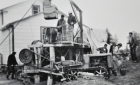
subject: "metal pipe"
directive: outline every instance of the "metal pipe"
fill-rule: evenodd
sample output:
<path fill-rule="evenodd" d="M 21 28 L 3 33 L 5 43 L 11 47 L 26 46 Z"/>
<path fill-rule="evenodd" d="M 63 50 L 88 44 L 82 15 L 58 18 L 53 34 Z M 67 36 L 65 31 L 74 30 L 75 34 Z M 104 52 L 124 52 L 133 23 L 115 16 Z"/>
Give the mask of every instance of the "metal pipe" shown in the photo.
<path fill-rule="evenodd" d="M 15 46 L 14 35 L 14 25 L 11 25 L 12 29 L 12 52 L 16 51 L 15 50 Z"/>

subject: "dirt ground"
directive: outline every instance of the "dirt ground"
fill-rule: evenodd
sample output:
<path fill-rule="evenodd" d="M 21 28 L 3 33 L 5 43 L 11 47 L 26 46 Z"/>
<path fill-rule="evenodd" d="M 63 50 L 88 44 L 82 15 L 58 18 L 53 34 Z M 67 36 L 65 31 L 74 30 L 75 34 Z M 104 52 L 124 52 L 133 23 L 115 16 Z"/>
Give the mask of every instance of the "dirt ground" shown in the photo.
<path fill-rule="evenodd" d="M 69 82 L 63 82 L 55 84 L 56 85 L 140 85 L 140 62 L 138 63 L 133 63 L 130 61 L 125 63 L 127 64 L 127 74 L 124 76 L 119 75 L 117 76 L 113 76 L 113 74 L 109 80 L 99 79 L 101 78 L 96 78 L 92 80 L 87 80 L 80 78 L 77 80 L 76 80 Z M 23 85 L 21 81 L 13 80 L 12 79 L 8 80 L 7 80 L 5 76 L 7 74 L 0 73 L 0 85 Z M 47 85 L 46 82 L 47 81 L 43 82 L 42 82 L 38 84 L 33 84 L 36 85 Z"/>

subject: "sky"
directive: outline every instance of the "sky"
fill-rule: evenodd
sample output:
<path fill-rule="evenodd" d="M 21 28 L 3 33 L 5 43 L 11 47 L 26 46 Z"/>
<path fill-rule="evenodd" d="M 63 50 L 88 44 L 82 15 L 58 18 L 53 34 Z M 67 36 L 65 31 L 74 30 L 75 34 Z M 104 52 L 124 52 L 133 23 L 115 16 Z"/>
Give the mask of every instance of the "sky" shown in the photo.
<path fill-rule="evenodd" d="M 112 35 L 117 35 L 118 39 L 119 39 L 118 42 L 123 44 L 123 48 L 127 47 L 126 46 L 128 33 L 132 31 L 136 31 L 136 32 L 140 33 L 140 0 L 73 0 L 81 9 L 83 13 L 83 23 L 88 26 L 95 29 L 101 29 L 105 30 L 107 27 Z M 57 8 L 66 14 L 68 14 L 68 12 L 72 11 L 72 9 L 70 5 L 69 0 L 52 0 L 52 3 L 57 6 Z M 1 8 L 12 3 L 20 2 L 25 0 L 0 0 L 0 8 Z M 2 3 L 5 2 L 9 2 L 5 4 Z"/>

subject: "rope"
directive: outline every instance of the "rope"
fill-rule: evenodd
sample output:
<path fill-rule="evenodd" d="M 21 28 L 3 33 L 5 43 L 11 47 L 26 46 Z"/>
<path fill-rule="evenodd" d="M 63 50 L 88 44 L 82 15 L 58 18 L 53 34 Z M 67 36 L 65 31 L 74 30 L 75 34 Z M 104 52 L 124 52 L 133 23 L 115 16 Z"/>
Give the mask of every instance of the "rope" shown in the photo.
<path fill-rule="evenodd" d="M 13 28 L 15 29 L 18 25 L 23 19 L 25 16 L 29 11 L 35 3 L 37 0 L 35 0 L 35 1 L 32 5 L 27 11 L 24 15 L 19 21 L 20 22 L 17 22 L 16 26 Z M 10 35 L 14 30 L 13 30 L 3 39 L 4 40 L 0 43 L 0 47 L 3 43 Z"/>

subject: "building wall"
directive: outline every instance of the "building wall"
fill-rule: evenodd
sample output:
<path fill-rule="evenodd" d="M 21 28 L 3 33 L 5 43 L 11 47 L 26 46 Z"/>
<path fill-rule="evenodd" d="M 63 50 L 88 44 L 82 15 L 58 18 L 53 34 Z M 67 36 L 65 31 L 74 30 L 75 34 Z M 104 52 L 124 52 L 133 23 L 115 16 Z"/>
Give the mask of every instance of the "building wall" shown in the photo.
<path fill-rule="evenodd" d="M 58 19 L 57 21 L 57 19 L 53 20 L 46 20 L 44 19 L 44 15 L 42 14 L 38 14 L 40 15 L 37 15 L 28 19 L 25 20 L 21 22 L 20 23 L 15 29 L 15 51 L 17 52 L 16 57 L 17 55 L 17 60 L 19 64 L 22 64 L 19 59 L 19 53 L 22 49 L 27 48 L 29 47 L 27 46 L 32 44 L 31 43 L 35 40 L 40 40 L 40 26 L 49 26 L 56 27 Z M 60 18 L 60 15 L 59 16 Z M 16 26 L 16 23 L 15 24 Z"/>
<path fill-rule="evenodd" d="M 2 17 L 0 12 L 0 29 L 2 25 Z"/>
<path fill-rule="evenodd" d="M 3 64 L 6 64 L 7 63 L 7 59 L 9 55 L 10 53 L 11 55 L 12 49 L 12 34 L 9 35 L 11 36 L 9 36 L 6 38 L 6 35 L 7 36 L 11 30 L 11 28 L 9 28 L 9 30 L 2 31 L 1 35 L 2 37 L 1 36 L 1 41 L 5 39 L 5 37 L 6 39 L 7 40 L 5 40 L 0 47 L 0 53 L 2 53 L 3 57 Z"/>
<path fill-rule="evenodd" d="M 32 5 L 33 4 L 35 0 L 28 0 L 26 1 L 13 6 L 7 8 L 3 10 L 7 11 L 9 12 L 5 12 L 4 15 L 4 24 L 6 24 L 14 21 L 17 20 L 21 19 L 28 10 L 29 11 L 26 15 L 25 17 L 33 15 L 32 14 L 32 7 L 30 10 L 29 9 Z M 43 11 L 42 2 L 41 0 L 37 0 L 34 5 L 40 5 L 40 11 L 42 12 Z"/>

